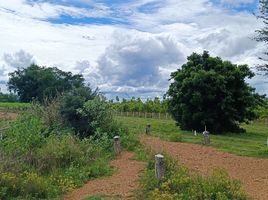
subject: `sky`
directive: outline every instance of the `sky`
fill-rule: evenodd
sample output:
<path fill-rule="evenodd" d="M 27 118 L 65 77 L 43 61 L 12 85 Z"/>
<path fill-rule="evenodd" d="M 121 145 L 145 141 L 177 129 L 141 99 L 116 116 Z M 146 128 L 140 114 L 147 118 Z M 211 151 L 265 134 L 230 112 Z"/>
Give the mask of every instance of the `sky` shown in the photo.
<path fill-rule="evenodd" d="M 97 87 L 109 98 L 117 96 L 128 98 L 134 96 L 144 98 L 160 97 L 168 90 L 170 74 L 181 66 L 192 52 L 202 53 L 205 49 L 213 56 L 219 56 L 236 64 L 248 64 L 254 71 L 254 66 L 259 63 L 258 57 L 265 48 L 263 44 L 252 40 L 256 30 L 263 26 L 262 22 L 257 20 L 253 13 L 257 13 L 258 5 L 258 0 L 123 0 L 4 0 L 0 0 L 0 86 L 2 91 L 6 91 L 6 83 L 8 79 L 8 74 L 20 67 L 27 67 L 33 62 L 42 66 L 57 67 L 62 70 L 82 74 L 93 89 Z M 268 94 L 268 87 L 264 76 L 258 75 L 247 81 L 262 94 Z"/>

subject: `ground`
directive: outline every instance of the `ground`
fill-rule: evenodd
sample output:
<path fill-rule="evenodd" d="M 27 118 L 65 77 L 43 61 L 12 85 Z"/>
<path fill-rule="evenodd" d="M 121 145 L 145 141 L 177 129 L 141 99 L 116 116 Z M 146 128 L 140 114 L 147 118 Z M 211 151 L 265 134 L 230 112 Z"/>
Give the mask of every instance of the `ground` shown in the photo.
<path fill-rule="evenodd" d="M 138 189 L 138 181 L 140 173 L 145 167 L 145 163 L 141 161 L 133 160 L 134 154 L 129 152 L 123 152 L 119 157 L 111 162 L 111 166 L 113 166 L 116 170 L 113 176 L 94 180 L 90 181 L 82 187 L 66 195 L 64 199 L 67 200 L 81 200 L 93 195 L 102 195 L 117 196 L 123 200 L 128 200 L 133 198 L 135 188 Z"/>
<path fill-rule="evenodd" d="M 221 168 L 225 169 L 232 178 L 239 179 L 242 183 L 247 194 L 255 199 L 262 200 L 268 200 L 268 159 L 245 157 L 239 156 L 224 152 L 220 151 L 210 147 L 192 144 L 181 143 L 164 141 L 158 138 L 154 137 L 146 136 L 142 136 L 141 139 L 144 144 L 148 147 L 153 149 L 153 151 L 160 153 L 164 152 L 171 156 L 182 164 L 188 168 L 204 175 L 210 175 L 215 168 Z"/>

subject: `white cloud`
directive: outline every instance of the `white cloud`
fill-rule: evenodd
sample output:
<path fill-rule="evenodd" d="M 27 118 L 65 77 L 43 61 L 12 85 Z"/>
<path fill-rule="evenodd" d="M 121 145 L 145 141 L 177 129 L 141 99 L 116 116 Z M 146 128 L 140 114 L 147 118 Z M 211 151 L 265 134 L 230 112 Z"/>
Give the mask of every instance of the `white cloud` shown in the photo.
<path fill-rule="evenodd" d="M 94 1 L 79 0 L 77 1 L 87 3 L 93 8 L 86 8 L 67 6 L 67 1 L 61 0 L 64 4 L 58 4 L 54 1 L 47 2 L 43 1 L 28 3 L 24 0 L 0 1 L 0 36 L 1 40 L 0 57 L 0 73 L 5 74 L 13 68 L 12 59 L 3 59 L 4 54 L 16 52 L 21 49 L 33 56 L 38 65 L 56 66 L 64 70 L 83 74 L 88 82 L 99 87 L 106 93 L 112 92 L 138 95 L 142 93 L 150 96 L 163 94 L 168 85 L 169 74 L 177 68 L 185 61 L 186 57 L 194 51 L 201 52 L 205 49 L 210 51 L 212 55 L 219 56 L 239 64 L 247 63 L 251 66 L 258 61 L 257 56 L 263 47 L 250 39 L 261 24 L 250 14 L 229 12 L 218 7 L 208 0 L 197 0 L 193 1 L 185 0 L 145 0 L 129 1 L 111 6 L 104 3 L 94 3 Z M 45 19 L 60 18 L 61 15 L 69 15 L 75 18 L 92 17 L 105 17 L 123 21 L 127 25 L 88 25 L 53 24 Z M 262 92 L 267 90 L 265 84 L 255 84 Z M 239 0 L 235 3 L 251 3 L 251 0 Z M 221 3 L 232 3 L 235 1 L 222 0 Z M 259 76 L 255 80 L 262 80 Z"/>
<path fill-rule="evenodd" d="M 175 42 L 171 37 L 163 35 L 157 35 L 133 31 L 129 32 L 131 33 L 125 34 L 120 32 L 115 34 L 113 43 L 106 50 L 99 60 L 99 72 L 104 79 L 105 82 L 110 84 L 119 88 L 123 86 L 136 88 L 143 87 L 148 87 L 152 86 L 165 87 L 167 86 L 167 79 L 170 77 L 163 77 L 161 73 L 161 67 L 166 68 L 172 65 L 180 63 L 184 60 L 184 56 L 181 50 L 182 45 Z"/>

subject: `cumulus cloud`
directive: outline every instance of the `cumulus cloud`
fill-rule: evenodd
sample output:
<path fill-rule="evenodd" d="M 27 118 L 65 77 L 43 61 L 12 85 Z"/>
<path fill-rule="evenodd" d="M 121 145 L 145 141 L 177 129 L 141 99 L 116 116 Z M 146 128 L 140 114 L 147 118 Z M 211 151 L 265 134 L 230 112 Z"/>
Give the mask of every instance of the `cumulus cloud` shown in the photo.
<path fill-rule="evenodd" d="M 119 88 L 123 86 L 133 88 L 158 86 L 164 88 L 166 86 L 168 77 L 163 77 L 161 73 L 161 67 L 165 68 L 171 65 L 180 63 L 184 60 L 184 56 L 180 49 L 181 45 L 175 42 L 172 37 L 161 35 L 156 35 L 136 32 L 131 34 L 116 33 L 114 37 L 115 39 L 113 43 L 107 48 L 104 54 L 100 58 L 98 63 L 99 65 L 99 72 L 104 79 L 106 83 L 108 83 Z"/>
<path fill-rule="evenodd" d="M 25 50 L 21 50 L 17 52 L 16 52 L 13 54 L 8 53 L 4 53 L 3 58 L 3 60 L 8 67 L 5 68 L 11 68 L 25 68 L 31 65 L 34 61 L 33 55 L 24 51 Z"/>

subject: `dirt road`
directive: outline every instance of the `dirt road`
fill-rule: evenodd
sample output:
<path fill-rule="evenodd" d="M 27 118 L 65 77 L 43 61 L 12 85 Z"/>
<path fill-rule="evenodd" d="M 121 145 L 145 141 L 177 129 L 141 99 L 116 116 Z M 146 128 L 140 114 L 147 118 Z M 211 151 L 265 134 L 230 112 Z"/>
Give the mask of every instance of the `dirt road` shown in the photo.
<path fill-rule="evenodd" d="M 140 173 L 145 167 L 145 163 L 140 161 L 133 160 L 134 153 L 125 152 L 115 160 L 111 161 L 111 165 L 115 168 L 116 171 L 113 176 L 98 179 L 90 181 L 82 187 L 73 191 L 72 193 L 66 195 L 64 199 L 67 200 L 81 200 L 85 198 L 90 196 L 99 194 L 113 196 L 113 195 L 120 196 L 122 200 L 128 200 L 132 198 L 134 194 L 134 190 L 138 188 L 138 181 Z"/>

